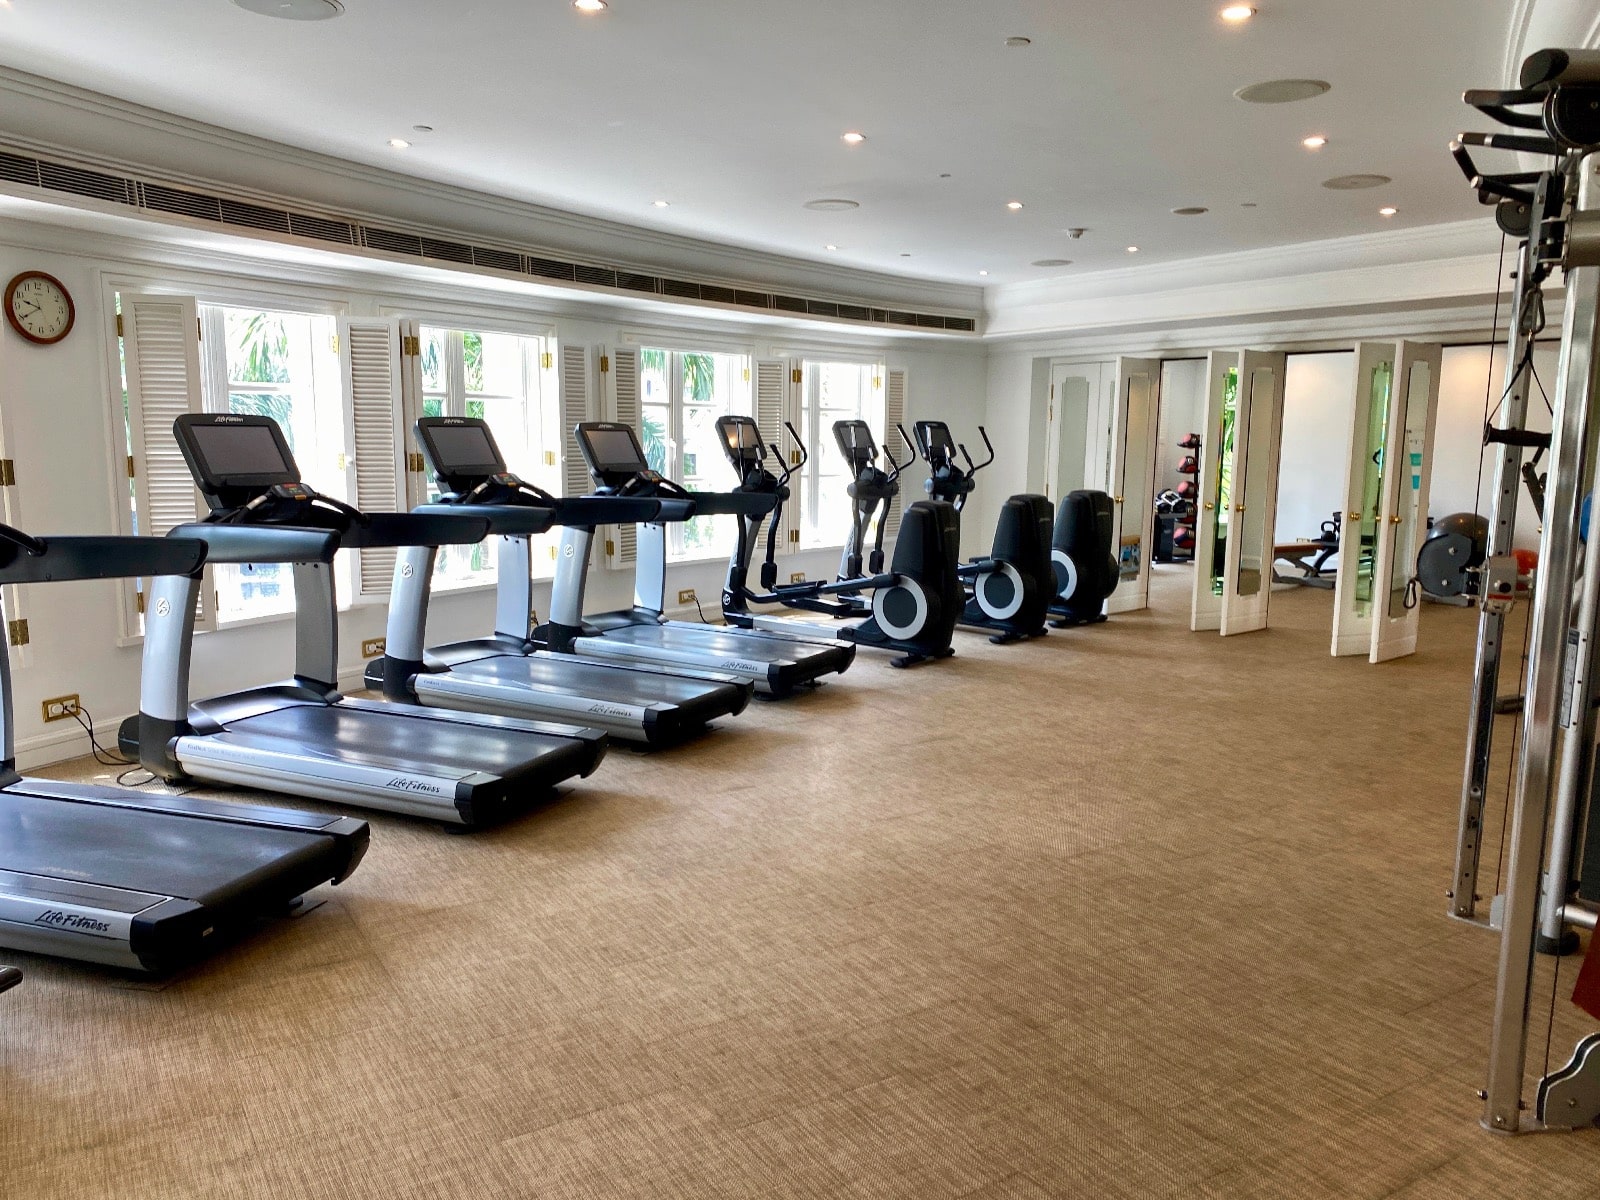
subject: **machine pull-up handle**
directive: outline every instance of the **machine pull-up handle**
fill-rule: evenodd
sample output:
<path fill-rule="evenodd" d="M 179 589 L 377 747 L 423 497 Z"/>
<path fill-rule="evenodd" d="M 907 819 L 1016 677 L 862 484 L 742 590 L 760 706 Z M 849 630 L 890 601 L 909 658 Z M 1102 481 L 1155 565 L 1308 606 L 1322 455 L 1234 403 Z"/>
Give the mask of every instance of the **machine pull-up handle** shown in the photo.
<path fill-rule="evenodd" d="M 786 473 L 785 478 L 794 471 L 798 471 L 804 468 L 809 459 L 809 452 L 804 442 L 791 422 L 786 420 L 784 424 L 800 453 L 801 457 L 799 462 L 794 465 L 792 470 Z"/>
<path fill-rule="evenodd" d="M 887 474 L 890 482 L 897 481 L 904 468 L 917 460 L 916 445 L 904 428 L 903 424 L 898 424 L 897 429 L 900 435 L 905 442 L 909 451 L 908 459 L 903 462 L 896 460 L 889 450 L 887 440 L 883 448 L 883 454 L 891 469 Z"/>
<path fill-rule="evenodd" d="M 1510 134 L 1489 134 L 1466 132 L 1459 136 L 1458 141 L 1463 145 L 1504 150 L 1515 152 L 1555 156 L 1560 154 L 1559 148 L 1552 138 Z"/>
<path fill-rule="evenodd" d="M 961 446 L 962 453 L 967 459 L 970 474 L 975 474 L 979 471 L 989 466 L 995 461 L 996 455 L 994 448 L 984 426 L 979 425 L 978 429 L 987 450 L 988 456 L 982 463 L 974 464 L 964 445 Z"/>

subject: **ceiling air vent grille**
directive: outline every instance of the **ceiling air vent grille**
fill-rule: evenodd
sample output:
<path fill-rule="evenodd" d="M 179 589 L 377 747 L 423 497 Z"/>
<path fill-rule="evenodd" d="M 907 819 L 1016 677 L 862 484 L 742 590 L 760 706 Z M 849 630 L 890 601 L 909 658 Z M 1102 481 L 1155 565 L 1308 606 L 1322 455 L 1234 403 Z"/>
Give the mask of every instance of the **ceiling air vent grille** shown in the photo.
<path fill-rule="evenodd" d="M 828 317 L 850 321 L 969 333 L 977 331 L 975 318 L 882 309 L 848 302 L 787 296 L 721 284 L 667 278 L 616 267 L 577 263 L 439 237 L 365 225 L 356 221 L 309 214 L 121 176 L 0 149 L 0 182 L 16 183 L 234 227 L 560 281 L 719 304 L 745 309 Z"/>
<path fill-rule="evenodd" d="M 59 191 L 123 204 L 136 205 L 134 184 L 130 180 L 72 166 L 40 161 L 38 165 L 41 186 L 49 190 Z"/>

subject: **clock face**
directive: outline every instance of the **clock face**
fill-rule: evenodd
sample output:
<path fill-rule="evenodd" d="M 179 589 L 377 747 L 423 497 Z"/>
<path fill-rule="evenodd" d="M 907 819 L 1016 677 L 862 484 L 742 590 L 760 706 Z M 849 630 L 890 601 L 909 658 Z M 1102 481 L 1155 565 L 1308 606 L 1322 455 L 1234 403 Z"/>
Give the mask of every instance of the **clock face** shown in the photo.
<path fill-rule="evenodd" d="M 26 272 L 13 279 L 6 289 L 5 298 L 6 317 L 13 328 L 27 340 L 43 344 L 58 342 L 71 330 L 75 316 L 73 302 L 63 285 L 53 277 L 41 272 Z"/>

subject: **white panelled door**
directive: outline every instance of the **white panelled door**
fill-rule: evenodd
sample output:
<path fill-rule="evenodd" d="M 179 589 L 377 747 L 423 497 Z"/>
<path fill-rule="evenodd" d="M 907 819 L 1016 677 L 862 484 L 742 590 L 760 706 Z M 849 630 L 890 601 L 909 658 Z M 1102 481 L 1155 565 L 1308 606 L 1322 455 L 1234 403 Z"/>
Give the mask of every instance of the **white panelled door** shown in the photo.
<path fill-rule="evenodd" d="M 1374 617 L 1369 661 L 1376 663 L 1416 652 L 1419 614 L 1415 601 L 1408 606 L 1408 586 L 1414 574 L 1421 539 L 1425 534 L 1442 358 L 1440 345 L 1401 342 L 1395 372 L 1395 402 L 1391 404 L 1386 436 L 1386 454 L 1373 581 Z"/>
<path fill-rule="evenodd" d="M 1202 425 L 1195 539 L 1195 569 L 1191 610 L 1191 631 L 1220 630 L 1224 584 L 1223 559 L 1230 527 L 1233 436 L 1241 374 L 1241 353 L 1236 351 L 1213 351 L 1208 357 L 1206 405 Z"/>
<path fill-rule="evenodd" d="M 1247 350 L 1241 354 L 1232 447 L 1230 527 L 1225 550 L 1220 630 L 1223 637 L 1260 630 L 1267 626 L 1275 546 L 1274 533 L 1283 410 L 1286 355 Z"/>
<path fill-rule="evenodd" d="M 1161 364 L 1157 359 L 1120 358 L 1116 365 L 1116 384 L 1110 429 L 1110 490 L 1114 505 L 1112 550 L 1119 564 L 1120 580 L 1106 607 L 1109 614 L 1147 609 L 1153 535 L 1153 480 L 1155 459 Z"/>
<path fill-rule="evenodd" d="M 1334 656 L 1371 654 L 1376 597 L 1374 592 L 1378 529 L 1381 512 L 1390 408 L 1395 375 L 1396 347 L 1393 343 L 1362 343 L 1357 347 L 1353 427 L 1347 471 L 1346 503 L 1342 518 L 1338 569 L 1335 578 L 1335 601 L 1331 651 Z"/>

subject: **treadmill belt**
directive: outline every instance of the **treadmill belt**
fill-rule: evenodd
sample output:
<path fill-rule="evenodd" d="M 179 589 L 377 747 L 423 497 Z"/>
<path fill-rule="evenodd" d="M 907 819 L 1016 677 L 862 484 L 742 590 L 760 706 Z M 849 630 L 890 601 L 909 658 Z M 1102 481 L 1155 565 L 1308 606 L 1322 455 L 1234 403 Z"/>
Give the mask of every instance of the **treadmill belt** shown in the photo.
<path fill-rule="evenodd" d="M 618 669 L 533 655 L 528 657 L 502 655 L 458 664 L 449 671 L 451 677 L 497 685 L 553 691 L 611 703 L 644 706 L 656 703 L 683 704 L 720 691 L 731 691 L 733 686 L 712 681 L 636 670 Z"/>
<path fill-rule="evenodd" d="M 382 770 L 465 777 L 478 774 L 511 776 L 528 769 L 530 762 L 569 751 L 583 758 L 591 752 L 574 739 L 526 731 L 480 726 L 428 717 L 397 707 L 391 712 L 337 705 L 293 705 L 225 723 L 225 732 L 208 737 L 302 758 L 347 762 Z"/>
<path fill-rule="evenodd" d="M 644 646 L 657 646 L 673 650 L 694 651 L 712 655 L 762 663 L 807 662 L 813 659 L 837 656 L 841 652 L 836 648 L 794 640 L 748 635 L 712 629 L 684 628 L 666 625 L 626 625 L 605 630 L 603 635 L 606 640 Z"/>
<path fill-rule="evenodd" d="M 156 812 L 75 805 L 10 790 L 0 793 L 0 869 L 217 904 L 261 877 L 319 863 L 336 847 L 332 839 L 318 835 L 174 816 Z"/>

